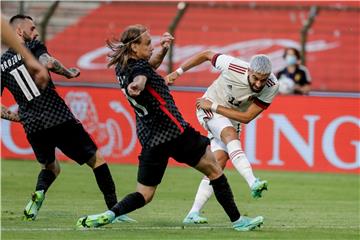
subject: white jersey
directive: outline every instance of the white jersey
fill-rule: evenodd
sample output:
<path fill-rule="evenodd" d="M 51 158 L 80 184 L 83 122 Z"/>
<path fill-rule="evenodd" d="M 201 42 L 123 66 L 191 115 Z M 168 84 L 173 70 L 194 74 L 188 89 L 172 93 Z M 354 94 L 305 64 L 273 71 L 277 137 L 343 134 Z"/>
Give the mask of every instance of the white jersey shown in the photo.
<path fill-rule="evenodd" d="M 203 96 L 218 104 L 223 106 L 237 109 L 241 111 L 246 111 L 249 106 L 253 102 L 265 110 L 269 106 L 278 92 L 279 86 L 278 81 L 273 72 L 269 77 L 264 88 L 258 93 L 252 91 L 249 85 L 248 78 L 248 70 L 249 64 L 246 62 L 236 58 L 226 55 L 220 55 L 218 54 L 213 57 L 212 63 L 216 69 L 220 70 L 221 72 L 220 76 L 212 83 Z"/>

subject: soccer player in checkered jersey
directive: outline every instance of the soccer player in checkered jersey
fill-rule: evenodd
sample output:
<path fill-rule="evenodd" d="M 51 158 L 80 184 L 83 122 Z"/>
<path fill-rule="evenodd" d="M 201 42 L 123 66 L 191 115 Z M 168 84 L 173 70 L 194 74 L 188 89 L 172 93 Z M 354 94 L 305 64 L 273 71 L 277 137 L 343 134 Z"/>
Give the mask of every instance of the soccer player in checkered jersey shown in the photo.
<path fill-rule="evenodd" d="M 220 75 L 209 87 L 202 98 L 197 100 L 197 117 L 202 126 L 208 131 L 208 135 L 211 140 L 211 150 L 223 169 L 229 158 L 237 170 L 244 178 L 250 187 L 252 197 L 257 198 L 261 198 L 263 190 L 267 190 L 268 183 L 255 177 L 250 164 L 241 146 L 239 138 L 241 123 L 247 124 L 251 121 L 269 106 L 278 92 L 279 85 L 275 76 L 272 72 L 272 66 L 268 57 L 264 55 L 254 55 L 249 63 L 233 57 L 208 50 L 200 53 L 194 56 L 184 63 L 176 71 L 166 76 L 166 80 L 170 85 L 182 74 L 192 68 L 206 61 L 210 61 L 215 68 L 221 71 Z M 183 221 L 185 223 L 207 223 L 207 219 L 198 214 L 212 194 L 213 190 L 210 185 L 209 179 L 204 177 L 200 184 L 192 207 L 188 214 Z"/>
<path fill-rule="evenodd" d="M 112 208 L 104 213 L 86 216 L 79 219 L 76 227 L 84 228 L 98 227 L 109 223 L 117 216 L 128 213 L 144 206 L 152 200 L 157 187 L 161 182 L 170 157 L 179 162 L 184 163 L 200 171 L 208 177 L 213 188 L 217 200 L 222 206 L 233 224 L 234 229 L 240 231 L 252 230 L 263 223 L 263 216 L 252 218 L 241 216 L 234 201 L 232 191 L 222 170 L 210 150 L 209 139 L 192 128 L 183 118 L 176 106 L 174 100 L 164 79 L 154 71 L 160 64 L 173 37 L 168 35 L 168 41 L 162 42 L 162 58 L 152 59 L 153 48 L 149 32 L 143 25 L 134 25 L 126 28 L 119 39 L 107 43 L 113 51 L 110 55 L 109 66 L 115 65 L 116 74 L 123 92 L 136 113 L 137 134 L 142 147 L 139 157 L 139 164 L 136 191 L 129 194 Z"/>
<path fill-rule="evenodd" d="M 22 56 L 26 67 L 34 78 L 34 82 L 41 88 L 45 88 L 49 80 L 49 75 L 47 69 L 38 62 L 26 47 L 22 45 L 15 33 L 11 27 L 1 15 L 1 39 L 2 43 L 13 49 Z"/>
<path fill-rule="evenodd" d="M 111 208 L 117 201 L 115 186 L 110 172 L 108 166 L 98 151 L 96 145 L 81 124 L 74 116 L 64 101 L 58 94 L 52 81 L 50 80 L 47 86 L 43 89 L 37 87 L 24 64 L 23 57 L 10 49 L 1 56 L 1 94 L 5 87 L 10 91 L 19 106 L 18 113 L 9 111 L 6 107 L 2 106 L 1 117 L 10 121 L 21 122 L 25 130 L 27 138 L 31 145 L 37 159 L 41 166 L 41 170 L 38 176 L 35 191 L 32 196 L 24 211 L 24 220 L 35 220 L 38 214 L 40 208 L 45 198 L 45 194 L 60 172 L 60 167 L 59 163 L 55 158 L 55 147 L 59 148 L 63 153 L 81 165 L 85 163 L 92 168 L 98 185 L 103 194 L 107 207 Z M 51 71 L 69 78 L 77 77 L 81 72 L 75 68 L 69 69 L 65 68 L 58 60 L 50 56 L 45 45 L 36 40 L 38 33 L 31 17 L 23 15 L 16 15 L 10 19 L 10 23 L 19 38 L 39 61 Z M 115 221 L 132 221 L 126 216 L 121 216 Z"/>

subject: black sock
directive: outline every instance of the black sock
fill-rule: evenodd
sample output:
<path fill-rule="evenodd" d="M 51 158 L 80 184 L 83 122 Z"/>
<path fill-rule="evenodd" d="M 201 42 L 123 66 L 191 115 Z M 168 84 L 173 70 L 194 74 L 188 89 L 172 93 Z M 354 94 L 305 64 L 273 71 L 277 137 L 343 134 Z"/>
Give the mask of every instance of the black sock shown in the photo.
<path fill-rule="evenodd" d="M 129 194 L 125 197 L 119 202 L 114 206 L 110 209 L 115 213 L 115 216 L 119 216 L 133 211 L 144 206 L 145 204 L 145 200 L 142 194 L 138 192 L 134 192 L 134 193 Z"/>
<path fill-rule="evenodd" d="M 111 174 L 107 164 L 105 163 L 94 169 L 93 170 L 97 183 L 100 189 L 104 196 L 105 201 L 108 208 L 109 209 L 114 206 L 117 203 L 117 199 L 115 185 Z"/>
<path fill-rule="evenodd" d="M 232 192 L 227 180 L 226 176 L 223 174 L 218 178 L 210 181 L 210 185 L 212 185 L 217 201 L 219 202 L 232 222 L 237 221 L 240 217 L 240 213 L 234 201 L 233 193 Z"/>
<path fill-rule="evenodd" d="M 53 183 L 56 178 L 55 174 L 50 170 L 44 169 L 42 169 L 39 174 L 36 186 L 36 191 L 43 190 L 45 194 L 52 183 Z"/>

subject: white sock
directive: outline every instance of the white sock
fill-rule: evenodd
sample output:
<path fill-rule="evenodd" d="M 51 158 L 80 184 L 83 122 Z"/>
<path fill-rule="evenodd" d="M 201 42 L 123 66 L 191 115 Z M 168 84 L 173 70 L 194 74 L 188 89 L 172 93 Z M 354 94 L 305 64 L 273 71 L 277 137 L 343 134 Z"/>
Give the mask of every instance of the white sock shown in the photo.
<path fill-rule="evenodd" d="M 247 182 L 250 188 L 252 185 L 256 180 L 256 179 L 253 173 L 252 168 L 246 156 L 241 147 L 241 144 L 239 140 L 232 140 L 227 145 L 226 144 L 229 155 L 230 160 L 231 159 L 232 163 L 236 169 L 244 178 Z"/>
<path fill-rule="evenodd" d="M 209 199 L 213 193 L 213 189 L 208 178 L 204 177 L 200 183 L 199 186 L 198 191 L 197 191 L 193 205 L 189 213 L 194 212 L 200 212 L 200 211 Z"/>

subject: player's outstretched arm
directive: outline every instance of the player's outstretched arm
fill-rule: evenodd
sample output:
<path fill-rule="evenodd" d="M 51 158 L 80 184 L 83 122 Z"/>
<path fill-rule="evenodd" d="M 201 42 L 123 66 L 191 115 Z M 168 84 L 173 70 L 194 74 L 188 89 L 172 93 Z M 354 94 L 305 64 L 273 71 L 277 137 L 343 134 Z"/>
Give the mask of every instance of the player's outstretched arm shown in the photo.
<path fill-rule="evenodd" d="M 170 85 L 173 84 L 176 79 L 185 72 L 196 66 L 197 66 L 207 61 L 211 61 L 216 53 L 210 50 L 206 50 L 197 54 L 186 61 L 175 71 L 166 76 L 165 79 L 166 83 Z"/>
<path fill-rule="evenodd" d="M 1 105 L 1 118 L 4 119 L 11 121 L 18 122 L 20 122 L 20 118 L 18 114 L 11 111 L 6 107 L 3 105 Z"/>
<path fill-rule="evenodd" d="M 150 58 L 149 63 L 154 69 L 157 69 L 161 64 L 169 48 L 171 43 L 174 39 L 174 38 L 170 33 L 166 32 L 165 32 L 160 40 L 161 48 L 161 50 L 155 54 Z"/>
<path fill-rule="evenodd" d="M 206 50 L 206 51 L 201 52 L 192 57 L 183 63 L 180 68 L 185 72 L 193 68 L 194 67 L 199 65 L 207 61 L 211 61 L 216 53 L 210 50 Z"/>
<path fill-rule="evenodd" d="M 77 68 L 67 68 L 58 60 L 46 53 L 44 53 L 39 57 L 39 61 L 51 71 L 60 75 L 64 76 L 69 79 L 72 78 L 78 77 L 80 74 L 80 70 Z"/>
<path fill-rule="evenodd" d="M 23 57 L 26 66 L 31 75 L 34 77 L 34 80 L 37 85 L 38 86 L 43 89 L 45 88 L 49 80 L 49 76 L 46 68 L 41 65 L 34 57 L 29 50 L 24 47 L 20 42 L 16 35 L 8 23 L 1 16 L 1 36 L 2 42 L 8 46 L 13 49 Z"/>
<path fill-rule="evenodd" d="M 246 112 L 242 112 L 235 109 L 230 108 L 219 105 L 207 99 L 203 98 L 198 98 L 196 104 L 197 108 L 200 108 L 204 110 L 210 110 L 217 113 L 236 121 L 247 124 L 251 121 L 263 111 L 264 109 L 253 103 L 250 105 Z"/>

